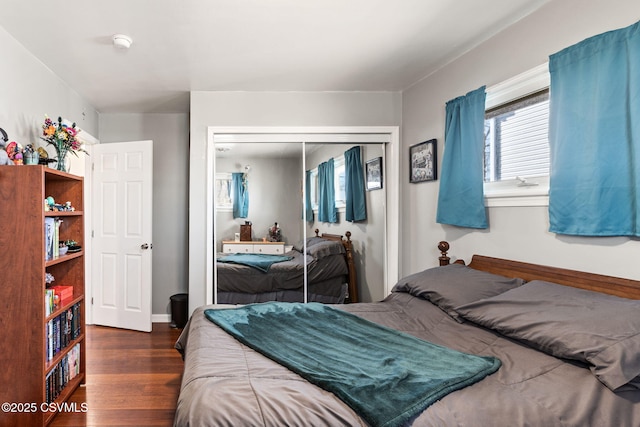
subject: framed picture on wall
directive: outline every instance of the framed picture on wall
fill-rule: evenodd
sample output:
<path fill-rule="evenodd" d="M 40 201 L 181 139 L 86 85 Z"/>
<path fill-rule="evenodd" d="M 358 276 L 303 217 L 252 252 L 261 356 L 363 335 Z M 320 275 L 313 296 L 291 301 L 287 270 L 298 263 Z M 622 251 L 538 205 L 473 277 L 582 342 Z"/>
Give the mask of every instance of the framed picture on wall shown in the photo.
<path fill-rule="evenodd" d="M 410 183 L 416 183 L 429 181 L 433 181 L 437 179 L 437 139 L 432 139 L 427 141 L 414 145 L 409 148 L 410 160 Z"/>
<path fill-rule="evenodd" d="M 366 191 L 382 189 L 383 185 L 382 157 L 377 157 L 366 162 Z"/>

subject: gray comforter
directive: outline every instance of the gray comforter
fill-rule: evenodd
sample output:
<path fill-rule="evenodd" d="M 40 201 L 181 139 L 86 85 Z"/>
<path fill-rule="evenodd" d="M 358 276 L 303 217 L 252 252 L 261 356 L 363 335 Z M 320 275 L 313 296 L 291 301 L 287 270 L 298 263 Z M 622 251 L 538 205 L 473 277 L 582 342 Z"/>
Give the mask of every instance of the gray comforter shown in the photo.
<path fill-rule="evenodd" d="M 542 426 L 640 426 L 640 391 L 612 392 L 599 382 L 586 367 L 555 358 L 468 322 L 460 324 L 431 303 L 404 293 L 396 292 L 380 303 L 337 306 L 375 322 L 460 351 L 482 355 L 497 356 L 502 362 L 501 370 L 477 383 L 452 393 L 433 404 L 412 421 L 413 426 Z M 243 345 L 205 318 L 202 307 L 196 310 L 175 346 L 185 357 L 185 367 L 175 419 L 175 426 L 353 426 L 366 425 L 352 410 L 332 394 L 304 381 L 301 377 Z"/>
<path fill-rule="evenodd" d="M 348 269 L 344 254 L 334 254 L 316 258 L 308 255 L 304 256 L 298 251 L 293 250 L 285 254 L 293 258 L 290 260 L 273 264 L 267 273 L 245 265 L 217 262 L 217 284 L 219 297 L 218 301 L 224 303 L 241 303 L 258 302 L 272 300 L 288 300 L 274 297 L 277 293 L 285 294 L 291 291 L 295 291 L 293 301 L 302 301 L 302 294 L 305 265 L 308 269 L 307 278 L 310 294 L 316 294 L 320 296 L 313 299 L 322 302 L 340 302 L 344 297 L 344 285 L 347 281 Z M 247 295 L 261 296 L 257 299 L 247 299 Z M 330 298 L 323 301 L 322 296 Z"/>

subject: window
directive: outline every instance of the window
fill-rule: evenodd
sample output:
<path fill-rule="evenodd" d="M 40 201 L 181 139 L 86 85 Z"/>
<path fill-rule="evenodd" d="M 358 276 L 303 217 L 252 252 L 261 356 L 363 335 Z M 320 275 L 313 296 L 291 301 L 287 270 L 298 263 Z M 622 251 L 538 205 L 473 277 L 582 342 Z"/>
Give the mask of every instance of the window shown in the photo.
<path fill-rule="evenodd" d="M 545 176 L 549 175 L 549 147 L 548 138 L 549 116 L 549 91 L 546 89 L 540 92 L 492 109 L 486 112 L 485 121 L 485 140 L 484 181 L 489 182 L 513 179 Z"/>
<path fill-rule="evenodd" d="M 344 208 L 346 205 L 345 175 L 345 160 L 344 156 L 339 156 L 341 157 L 334 158 L 334 180 L 335 196 L 336 208 Z"/>
<path fill-rule="evenodd" d="M 215 202 L 216 210 L 221 211 L 232 211 L 233 207 L 232 181 L 232 177 L 231 173 L 217 173 L 215 177 Z"/>
<path fill-rule="evenodd" d="M 318 171 L 316 167 L 310 171 L 310 193 L 309 198 L 311 202 L 311 206 L 313 210 L 317 212 L 318 204 Z"/>
<path fill-rule="evenodd" d="M 484 184 L 486 206 L 548 206 L 549 160 L 548 126 L 549 120 L 549 81 L 548 64 L 544 64 L 497 85 L 487 89 L 485 125 Z"/>
<path fill-rule="evenodd" d="M 344 156 L 334 157 L 334 179 L 335 203 L 336 209 L 345 208 L 346 204 L 345 175 L 345 161 Z M 317 213 L 318 205 L 318 174 L 317 167 L 311 170 L 311 181 L 310 198 L 313 210 Z"/>

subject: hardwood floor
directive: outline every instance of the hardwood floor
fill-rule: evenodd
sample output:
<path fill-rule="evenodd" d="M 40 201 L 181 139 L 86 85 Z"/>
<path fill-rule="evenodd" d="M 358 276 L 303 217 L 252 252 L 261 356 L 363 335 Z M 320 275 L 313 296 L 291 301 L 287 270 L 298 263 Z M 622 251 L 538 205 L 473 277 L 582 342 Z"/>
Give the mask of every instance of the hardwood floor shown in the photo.
<path fill-rule="evenodd" d="M 182 330 L 170 328 L 168 323 L 153 323 L 153 332 L 147 333 L 97 326 L 87 326 L 86 361 L 87 378 L 85 386 L 81 387 L 72 395 L 70 402 L 77 402 L 76 406 L 80 412 L 82 404 L 86 404 L 87 412 L 59 413 L 53 420 L 50 427 L 75 426 L 172 426 L 175 409 L 180 386 L 183 363 L 180 354 L 172 347 Z"/>

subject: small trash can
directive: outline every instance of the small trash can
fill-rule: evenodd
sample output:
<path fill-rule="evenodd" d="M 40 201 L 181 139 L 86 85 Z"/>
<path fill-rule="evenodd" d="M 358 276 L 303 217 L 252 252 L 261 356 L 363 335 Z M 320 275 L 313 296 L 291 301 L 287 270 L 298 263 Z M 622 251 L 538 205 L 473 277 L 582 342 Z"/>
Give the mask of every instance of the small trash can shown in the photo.
<path fill-rule="evenodd" d="M 182 328 L 186 325 L 188 317 L 187 315 L 188 311 L 188 294 L 184 293 L 179 294 L 175 294 L 170 297 L 171 315 L 172 320 L 170 326 L 173 328 Z"/>

